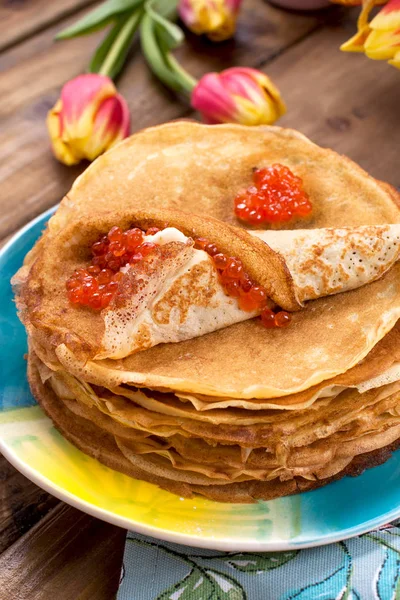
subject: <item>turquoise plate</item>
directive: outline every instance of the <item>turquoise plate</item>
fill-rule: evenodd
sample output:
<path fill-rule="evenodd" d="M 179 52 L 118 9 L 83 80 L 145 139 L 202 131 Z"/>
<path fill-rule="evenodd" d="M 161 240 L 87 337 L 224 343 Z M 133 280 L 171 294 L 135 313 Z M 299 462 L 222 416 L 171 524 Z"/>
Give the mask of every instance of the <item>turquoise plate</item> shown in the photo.
<path fill-rule="evenodd" d="M 229 551 L 273 551 L 322 545 L 360 534 L 382 525 L 400 516 L 400 451 L 396 452 L 384 465 L 369 470 L 357 478 L 346 478 L 317 490 L 268 502 L 261 502 L 251 505 L 222 504 L 200 498 L 183 499 L 147 483 L 135 480 L 107 468 L 79 451 L 60 435 L 36 403 L 29 390 L 25 372 L 26 334 L 17 317 L 10 284 L 10 279 L 20 266 L 27 251 L 31 248 L 43 229 L 53 209 L 36 219 L 18 233 L 0 252 L 1 315 L 0 320 L 0 448 L 8 460 L 29 479 L 62 500 L 101 519 L 138 532 L 177 543 Z"/>

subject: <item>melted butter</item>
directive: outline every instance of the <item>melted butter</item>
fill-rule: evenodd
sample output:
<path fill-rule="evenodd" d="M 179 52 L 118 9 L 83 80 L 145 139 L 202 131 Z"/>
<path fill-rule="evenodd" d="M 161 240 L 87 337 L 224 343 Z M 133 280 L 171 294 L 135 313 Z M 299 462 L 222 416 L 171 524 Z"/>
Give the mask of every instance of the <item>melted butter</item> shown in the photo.
<path fill-rule="evenodd" d="M 153 235 L 144 236 L 144 242 L 154 243 L 158 245 L 163 245 L 174 242 L 185 243 L 190 239 L 173 226 L 160 231 Z M 211 260 L 208 254 L 203 250 L 193 248 L 193 254 L 189 262 L 182 266 L 180 270 L 175 274 L 178 276 L 182 275 L 187 271 L 194 267 L 197 264 L 205 260 L 209 261 Z M 120 269 L 121 272 L 126 273 L 132 266 L 128 264 Z"/>
<path fill-rule="evenodd" d="M 145 236 L 144 241 L 146 242 L 150 242 L 162 245 L 173 242 L 177 242 L 186 243 L 189 238 L 176 228 L 172 227 L 168 227 L 152 235 Z"/>

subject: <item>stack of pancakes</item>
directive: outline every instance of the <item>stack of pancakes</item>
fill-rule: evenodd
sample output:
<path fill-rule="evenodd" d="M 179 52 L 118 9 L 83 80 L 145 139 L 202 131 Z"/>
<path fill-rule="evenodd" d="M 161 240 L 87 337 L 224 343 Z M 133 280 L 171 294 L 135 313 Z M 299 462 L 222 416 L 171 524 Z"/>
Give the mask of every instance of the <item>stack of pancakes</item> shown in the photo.
<path fill-rule="evenodd" d="M 277 163 L 285 164 L 301 177 L 313 204 L 312 220 L 290 222 L 285 229 L 373 225 L 400 222 L 397 192 L 373 179 L 347 159 L 315 145 L 297 132 L 268 127 L 208 126 L 182 122 L 150 129 L 131 137 L 92 164 L 73 186 L 14 279 L 18 307 L 29 336 L 28 375 L 33 394 L 64 436 L 79 448 L 114 469 L 187 497 L 195 493 L 220 501 L 239 502 L 269 499 L 313 488 L 348 474 L 357 475 L 364 469 L 384 461 L 400 442 L 400 329 L 397 323 L 400 313 L 400 265 L 395 265 L 380 279 L 359 289 L 308 302 L 304 309 L 294 313 L 289 328 L 263 329 L 259 319 L 250 319 L 187 341 L 163 344 L 120 358 L 99 358 L 77 335 L 73 314 L 59 294 L 61 278 L 64 290 L 67 264 L 56 243 L 74 223 L 82 229 L 88 222 L 148 208 L 155 210 L 181 210 L 221 221 L 221 239 L 227 222 L 241 228 L 231 209 L 236 193 L 250 184 L 252 168 Z M 45 273 L 43 267 L 52 256 L 60 259 L 59 269 Z M 96 317 L 87 309 L 83 327 L 96 329 Z M 53 299 L 43 305 L 43 296 Z"/>

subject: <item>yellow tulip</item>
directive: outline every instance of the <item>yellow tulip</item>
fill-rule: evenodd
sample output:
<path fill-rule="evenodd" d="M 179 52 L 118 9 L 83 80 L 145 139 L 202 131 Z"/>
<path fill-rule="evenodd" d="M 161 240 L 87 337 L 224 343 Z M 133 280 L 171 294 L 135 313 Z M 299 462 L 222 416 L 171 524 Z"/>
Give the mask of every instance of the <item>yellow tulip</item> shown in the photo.
<path fill-rule="evenodd" d="M 361 52 L 370 58 L 376 60 L 386 60 L 395 67 L 400 68 L 400 0 L 390 0 L 370 22 L 368 21 L 371 10 L 377 4 L 376 0 L 365 0 L 358 21 L 358 31 L 353 37 L 341 46 L 341 50 L 349 52 Z"/>

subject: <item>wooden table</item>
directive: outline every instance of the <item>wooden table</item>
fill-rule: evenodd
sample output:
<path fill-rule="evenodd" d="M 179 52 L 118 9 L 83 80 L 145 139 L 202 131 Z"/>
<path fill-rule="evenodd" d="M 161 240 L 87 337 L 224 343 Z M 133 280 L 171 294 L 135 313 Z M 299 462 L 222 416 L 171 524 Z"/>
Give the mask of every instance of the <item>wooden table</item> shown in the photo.
<path fill-rule="evenodd" d="M 296 13 L 279 10 L 260 0 L 245 0 L 236 39 L 218 46 L 192 36 L 178 52 L 179 58 L 195 76 L 234 65 L 252 66 L 267 72 L 277 83 L 288 105 L 288 112 L 279 124 L 299 129 L 318 143 L 348 155 L 377 177 L 400 188 L 400 174 L 398 153 L 400 129 L 400 72 L 382 62 L 373 62 L 362 56 L 341 53 L 338 46 L 354 32 L 357 11 L 334 6 L 318 13 Z M 46 113 L 55 102 L 63 83 L 85 70 L 90 55 L 102 33 L 57 44 L 53 42 L 55 33 L 84 14 L 94 0 L 2 0 L 0 8 L 0 244 L 32 218 L 60 200 L 83 167 L 67 168 L 57 163 L 51 155 L 45 125 Z M 90 600 L 110 600 L 116 592 L 122 557 L 125 532 L 86 515 L 64 504 L 32 484 L 0 457 L 0 600 Z M 117 84 L 129 103 L 134 131 L 166 120 L 192 116 L 192 111 L 151 76 L 135 44 L 127 67 Z"/>

